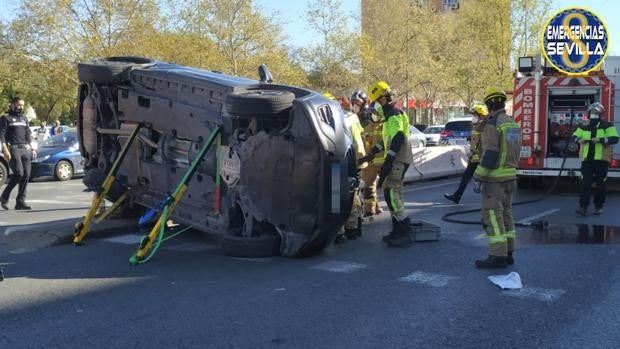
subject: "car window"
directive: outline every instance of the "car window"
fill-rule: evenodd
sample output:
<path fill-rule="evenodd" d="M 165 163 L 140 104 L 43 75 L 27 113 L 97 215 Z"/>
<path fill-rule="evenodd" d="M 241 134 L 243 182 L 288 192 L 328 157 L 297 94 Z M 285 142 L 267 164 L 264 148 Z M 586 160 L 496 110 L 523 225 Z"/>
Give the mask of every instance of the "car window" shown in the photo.
<path fill-rule="evenodd" d="M 421 134 L 422 132 L 418 130 L 418 129 L 413 126 L 410 126 L 410 133 L 413 134 Z"/>
<path fill-rule="evenodd" d="M 424 130 L 425 135 L 426 134 L 437 134 L 442 132 L 443 130 L 443 128 L 441 127 L 429 127 Z"/>
<path fill-rule="evenodd" d="M 472 127 L 470 121 L 455 121 L 451 122 L 448 122 L 445 127 L 445 130 L 452 131 L 471 131 Z"/>
<path fill-rule="evenodd" d="M 41 146 L 45 147 L 62 146 L 70 146 L 77 142 L 77 132 L 64 132 L 57 135 L 51 137 L 41 143 Z"/>

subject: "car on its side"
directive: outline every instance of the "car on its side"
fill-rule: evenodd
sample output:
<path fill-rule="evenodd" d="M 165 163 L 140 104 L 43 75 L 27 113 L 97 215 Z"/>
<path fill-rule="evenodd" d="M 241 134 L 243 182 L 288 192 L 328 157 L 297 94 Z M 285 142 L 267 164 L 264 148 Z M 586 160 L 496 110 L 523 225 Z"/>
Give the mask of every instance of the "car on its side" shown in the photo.
<path fill-rule="evenodd" d="M 423 130 L 424 135 L 425 133 L 426 145 L 429 146 L 434 146 L 439 145 L 440 135 L 440 134 L 444 129 L 444 125 L 432 125 Z"/>
<path fill-rule="evenodd" d="M 424 134 L 414 126 L 410 124 L 409 129 L 410 127 L 410 134 L 409 139 L 412 147 L 416 148 L 421 147 L 425 147 L 426 145 L 426 139 Z"/>
<path fill-rule="evenodd" d="M 440 144 L 445 145 L 462 145 L 467 144 L 471 136 L 472 130 L 472 123 L 471 125 L 472 117 L 470 116 L 466 116 L 450 119 L 445 125 L 444 131 L 441 132 L 440 137 Z"/>
<path fill-rule="evenodd" d="M 59 134 L 51 137 L 37 144 L 37 156 L 32 162 L 31 179 L 45 177 L 53 177 L 57 180 L 64 181 L 71 179 L 77 175 L 83 174 L 83 165 L 84 159 L 80 153 L 79 148 L 77 129 L 69 129 Z"/>

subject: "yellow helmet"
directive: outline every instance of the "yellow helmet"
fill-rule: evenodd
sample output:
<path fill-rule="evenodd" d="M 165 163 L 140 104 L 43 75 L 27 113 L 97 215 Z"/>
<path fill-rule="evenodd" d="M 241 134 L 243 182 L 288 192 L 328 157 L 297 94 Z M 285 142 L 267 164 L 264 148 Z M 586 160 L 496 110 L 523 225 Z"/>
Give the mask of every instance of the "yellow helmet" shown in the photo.
<path fill-rule="evenodd" d="M 375 101 L 381 97 L 386 95 L 390 92 L 390 88 L 386 81 L 378 81 L 374 83 L 369 87 L 369 94 L 370 102 L 374 102 Z"/>
<path fill-rule="evenodd" d="M 325 97 L 331 100 L 337 101 L 336 100 L 336 98 L 329 92 L 324 92 L 326 93 L 321 94 Z"/>
<path fill-rule="evenodd" d="M 485 93 L 484 102 L 486 104 L 490 102 L 503 102 L 507 100 L 507 96 L 505 92 L 501 89 L 495 86 L 491 86 L 486 89 Z"/>
<path fill-rule="evenodd" d="M 489 114 L 486 105 L 480 102 L 474 102 L 471 107 L 471 113 L 474 113 L 480 116 L 485 117 Z"/>

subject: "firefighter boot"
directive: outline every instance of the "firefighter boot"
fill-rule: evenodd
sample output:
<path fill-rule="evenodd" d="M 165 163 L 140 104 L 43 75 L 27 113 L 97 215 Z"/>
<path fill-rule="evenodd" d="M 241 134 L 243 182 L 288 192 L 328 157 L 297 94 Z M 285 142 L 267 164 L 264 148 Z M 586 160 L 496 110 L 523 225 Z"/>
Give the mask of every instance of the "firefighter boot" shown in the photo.
<path fill-rule="evenodd" d="M 508 252 L 507 259 L 506 258 L 507 265 L 513 265 L 514 263 L 514 261 L 513 252 Z"/>
<path fill-rule="evenodd" d="M 382 239 L 383 242 L 388 242 L 386 241 L 390 240 L 396 236 L 395 230 L 396 232 L 398 228 L 398 222 L 394 216 L 392 216 L 392 231 L 391 231 L 386 235 L 383 236 Z"/>
<path fill-rule="evenodd" d="M 459 204 L 461 197 L 461 195 L 460 194 L 455 192 L 456 193 L 451 194 L 445 193 L 444 196 L 447 200 L 454 202 L 455 204 Z"/>
<path fill-rule="evenodd" d="M 474 265 L 478 268 L 505 268 L 507 265 L 507 257 L 503 256 L 497 256 L 489 255 L 487 259 L 483 260 L 476 260 Z"/>
<path fill-rule="evenodd" d="M 398 234 L 393 238 L 388 240 L 387 243 L 389 247 L 402 247 L 411 244 L 413 241 L 412 237 L 413 231 L 409 217 L 406 218 L 406 219 L 397 223 L 398 229 L 397 228 Z"/>
<path fill-rule="evenodd" d="M 334 241 L 335 246 L 336 245 L 339 245 L 344 243 L 348 240 L 347 239 L 344 234 L 340 234 L 340 232 L 336 237 Z"/>
<path fill-rule="evenodd" d="M 579 207 L 576 211 L 576 213 L 582 216 L 587 216 L 587 208 L 583 207 Z"/>

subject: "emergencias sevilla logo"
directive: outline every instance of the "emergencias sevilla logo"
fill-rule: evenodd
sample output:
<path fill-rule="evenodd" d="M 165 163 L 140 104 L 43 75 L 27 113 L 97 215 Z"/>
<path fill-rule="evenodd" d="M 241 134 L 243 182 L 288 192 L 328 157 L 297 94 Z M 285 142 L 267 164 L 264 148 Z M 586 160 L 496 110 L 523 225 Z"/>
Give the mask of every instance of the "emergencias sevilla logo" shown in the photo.
<path fill-rule="evenodd" d="M 542 42 L 543 52 L 548 62 L 560 71 L 573 75 L 583 74 L 595 69 L 602 63 L 608 51 L 609 41 L 608 31 L 602 20 L 591 11 L 583 8 L 570 8 L 562 10 L 552 17 L 544 28 Z"/>

